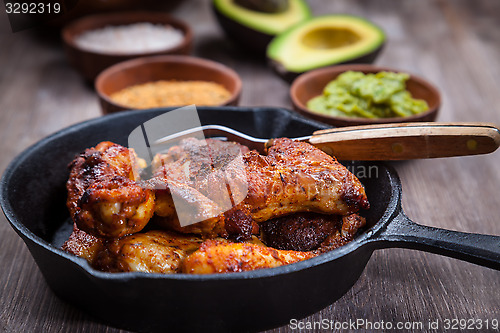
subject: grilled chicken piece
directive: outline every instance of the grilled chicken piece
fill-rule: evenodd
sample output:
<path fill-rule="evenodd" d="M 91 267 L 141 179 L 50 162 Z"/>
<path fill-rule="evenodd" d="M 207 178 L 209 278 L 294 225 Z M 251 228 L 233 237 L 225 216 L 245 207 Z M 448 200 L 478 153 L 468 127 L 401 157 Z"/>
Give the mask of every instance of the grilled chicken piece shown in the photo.
<path fill-rule="evenodd" d="M 262 222 L 277 217 L 299 212 L 314 212 L 328 214 L 344 215 L 369 208 L 369 203 L 362 185 L 359 180 L 333 157 L 307 143 L 295 141 L 285 138 L 273 140 L 273 145 L 269 148 L 267 156 L 258 155 L 255 151 L 245 155 L 246 171 L 246 177 L 249 183 L 247 198 L 238 206 L 241 210 L 249 212 L 255 221 Z"/>
<path fill-rule="evenodd" d="M 222 170 L 240 154 L 245 154 L 249 151 L 248 147 L 242 145 L 235 142 L 231 142 L 208 138 L 204 140 L 200 140 L 195 138 L 187 138 L 180 141 L 179 145 L 171 147 L 166 154 L 156 154 L 153 164 L 153 168 L 159 173 L 167 175 L 172 178 L 184 181 L 187 184 L 198 189 L 205 194 L 209 194 L 211 184 L 206 182 L 210 174 L 218 170 Z"/>
<path fill-rule="evenodd" d="M 74 222 L 73 231 L 68 240 L 63 244 L 62 249 L 67 252 L 83 258 L 87 260 L 91 265 L 94 260 L 98 252 L 102 250 L 104 246 L 103 240 L 99 238 L 93 236 L 79 229 Z"/>
<path fill-rule="evenodd" d="M 192 228 L 184 229 L 177 224 L 176 230 L 184 232 L 199 232 L 204 237 L 211 237 L 215 234 L 226 237 L 231 236 L 239 240 L 248 239 L 258 228 L 256 224 L 274 218 L 300 212 L 312 212 L 343 215 L 369 208 L 369 204 L 363 187 L 359 180 L 335 159 L 310 144 L 283 138 L 274 140 L 265 157 L 254 151 L 247 152 L 239 164 L 225 155 L 223 149 L 214 149 L 213 156 L 224 155 L 219 161 L 210 166 L 207 157 L 211 141 L 215 147 L 223 147 L 227 142 L 221 143 L 208 139 L 209 144 L 203 153 L 197 153 L 200 141 L 192 138 L 181 142 L 180 146 L 174 147 L 164 156 L 158 159 L 157 178 L 178 181 L 194 188 L 204 196 L 212 195 L 211 199 L 214 203 L 213 211 L 221 211 L 216 222 L 206 220 L 200 223 L 197 231 Z M 156 214 L 168 218 L 168 225 L 176 225 L 172 201 L 166 202 L 169 198 L 167 194 L 158 197 L 156 204 Z M 232 206 L 228 207 L 227 199 L 222 199 L 221 194 L 230 193 Z"/>
<path fill-rule="evenodd" d="M 207 240 L 201 245 L 200 249 L 188 256 L 182 263 L 182 272 L 192 274 L 203 274 L 222 273 L 239 272 L 276 267 L 293 263 L 314 257 L 316 254 L 312 252 L 284 251 L 249 243 L 234 243 L 225 241 Z"/>
<path fill-rule="evenodd" d="M 234 272 L 275 267 L 305 260 L 342 245 L 352 240 L 357 230 L 365 224 L 365 220 L 353 212 L 370 207 L 360 181 L 333 158 L 308 144 L 287 139 L 275 139 L 266 157 L 237 144 L 208 139 L 206 146 L 201 140 L 187 139 L 164 155 L 159 156 L 154 160 L 155 177 L 146 184 L 135 179 L 134 173 L 139 163 L 130 149 L 108 142 L 102 142 L 94 148 L 88 149 L 70 164 L 70 177 L 67 183 L 68 195 L 67 205 L 75 224 L 73 233 L 63 246 L 64 250 L 84 258 L 98 269 L 111 272 L 126 272 L 133 271 L 163 273 L 181 272 L 196 274 Z M 152 231 L 130 235 L 143 229 L 155 212 L 159 223 L 183 233 L 195 233 L 202 237 L 163 231 Z M 281 249 L 266 247 L 253 235 L 260 231 L 257 223 L 261 223 L 265 242 Z M 247 243 L 233 243 L 223 239 L 203 240 L 218 236 L 231 237 Z M 191 218 L 201 222 L 182 227 L 179 222 Z M 342 219 L 336 215 L 345 215 Z"/>
<path fill-rule="evenodd" d="M 156 177 L 153 181 L 156 189 L 161 181 L 165 190 L 157 191 L 155 214 L 163 218 L 156 219 L 157 223 L 165 227 L 181 232 L 199 234 L 206 238 L 210 238 L 218 236 L 227 236 L 223 213 L 232 208 L 235 197 L 231 197 L 231 189 L 228 188 L 225 171 L 229 165 L 239 162 L 239 167 L 244 173 L 244 166 L 241 156 L 249 151 L 247 147 L 236 143 L 211 139 L 201 140 L 190 138 L 181 141 L 179 145 L 173 147 L 165 154 L 158 154 L 153 161 L 153 169 Z M 186 221 L 201 221 L 187 226 L 180 226 L 178 213 L 183 214 L 179 219 Z M 246 193 L 243 193 L 239 201 L 243 200 Z M 174 200 L 177 206 L 177 213 L 174 204 Z M 234 229 L 229 228 L 229 234 Z M 237 222 L 233 225 L 237 229 Z"/>
<path fill-rule="evenodd" d="M 138 163 L 129 149 L 111 142 L 102 142 L 94 148 L 87 149 L 69 165 L 70 175 L 67 185 L 68 195 L 67 206 L 73 219 L 81 230 L 98 237 L 119 237 L 142 230 L 154 213 L 154 192 L 139 185 L 134 176 L 134 170 Z"/>
<path fill-rule="evenodd" d="M 225 214 L 225 223 L 230 225 L 234 221 L 250 220 L 259 223 L 275 218 L 301 212 L 313 212 L 325 214 L 346 215 L 362 209 L 369 209 L 369 203 L 362 185 L 359 180 L 334 158 L 307 143 L 282 138 L 273 140 L 273 144 L 268 150 L 267 156 L 260 155 L 252 150 L 244 156 L 246 176 L 235 172 L 225 178 L 230 180 L 229 184 L 231 188 L 239 188 L 244 181 L 248 181 L 248 192 L 244 201 Z M 233 171 L 229 167 L 226 173 Z"/>
<path fill-rule="evenodd" d="M 182 260 L 189 254 L 197 250 L 200 246 L 203 240 L 197 237 L 179 234 L 174 232 L 160 231 L 147 231 L 149 232 L 131 235 L 109 242 L 102 251 L 98 253 L 93 263 L 94 267 L 100 270 L 111 272 L 137 272 L 160 273 L 175 273 L 179 271 Z"/>
<path fill-rule="evenodd" d="M 169 182 L 169 190 L 160 190 L 156 192 L 156 202 L 155 207 L 156 215 L 154 220 L 157 225 L 163 228 L 178 231 L 176 232 L 202 235 L 206 238 L 212 238 L 225 233 L 223 218 L 215 203 L 194 189 L 181 183 L 174 182 Z M 181 226 L 172 195 L 173 192 L 177 197 L 177 207 L 181 206 L 178 213 L 181 214 L 181 219 L 185 213 L 184 219 L 189 220 L 194 219 L 202 222 L 192 224 L 185 226 Z"/>

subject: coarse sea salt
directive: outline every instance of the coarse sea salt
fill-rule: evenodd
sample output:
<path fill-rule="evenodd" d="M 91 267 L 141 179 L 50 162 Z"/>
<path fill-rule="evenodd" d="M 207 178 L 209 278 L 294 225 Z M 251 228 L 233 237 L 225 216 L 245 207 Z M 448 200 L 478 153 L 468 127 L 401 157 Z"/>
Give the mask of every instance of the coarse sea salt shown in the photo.
<path fill-rule="evenodd" d="M 82 33 L 75 38 L 75 43 L 81 48 L 86 50 L 100 53 L 121 54 L 147 53 L 167 50 L 175 47 L 181 44 L 184 38 L 183 32 L 179 30 L 167 25 L 147 23 L 135 23 L 135 24 L 115 26 L 107 26 L 103 28 L 87 31 Z"/>

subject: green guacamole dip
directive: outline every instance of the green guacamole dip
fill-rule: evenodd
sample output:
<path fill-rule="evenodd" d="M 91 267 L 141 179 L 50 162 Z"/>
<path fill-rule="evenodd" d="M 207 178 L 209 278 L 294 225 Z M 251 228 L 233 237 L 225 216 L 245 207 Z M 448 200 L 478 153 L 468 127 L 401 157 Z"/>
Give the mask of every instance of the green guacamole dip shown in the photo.
<path fill-rule="evenodd" d="M 340 75 L 334 80 L 328 83 L 324 89 L 323 94 L 308 101 L 307 106 L 309 110 L 319 113 L 333 116 L 346 117 L 380 118 L 397 117 L 405 117 L 420 113 L 428 110 L 428 105 L 424 100 L 412 98 L 411 94 L 407 91 L 405 82 L 409 79 L 409 75 L 405 73 L 381 72 L 374 74 L 365 74 L 361 72 L 349 71 Z"/>

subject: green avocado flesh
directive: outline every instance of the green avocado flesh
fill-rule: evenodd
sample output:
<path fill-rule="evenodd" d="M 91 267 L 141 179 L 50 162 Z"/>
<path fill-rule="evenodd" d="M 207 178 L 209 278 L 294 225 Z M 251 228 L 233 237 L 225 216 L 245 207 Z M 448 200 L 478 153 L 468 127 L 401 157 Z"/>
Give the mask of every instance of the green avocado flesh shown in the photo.
<path fill-rule="evenodd" d="M 308 109 L 315 112 L 332 116 L 345 117 L 379 118 L 400 117 L 405 117 L 420 113 L 428 110 L 428 104 L 423 100 L 412 98 L 411 94 L 407 91 L 405 82 L 409 79 L 409 75 L 405 73 L 381 72 L 374 74 L 364 74 L 360 72 L 348 71 L 340 75 L 334 80 L 327 84 L 323 91 L 322 95 L 315 97 L 308 101 L 307 105 Z"/>
<path fill-rule="evenodd" d="M 311 14 L 310 10 L 305 0 L 290 0 L 287 8 L 285 11 L 277 13 L 269 13 L 252 10 L 239 5 L 233 0 L 214 0 L 213 4 L 220 13 L 230 19 L 242 25 L 262 33 L 274 36 L 281 33 L 296 24 L 310 18 Z"/>
<path fill-rule="evenodd" d="M 294 26 L 272 40 L 267 49 L 267 56 L 287 71 L 301 73 L 312 69 L 354 60 L 373 52 L 380 48 L 385 40 L 385 34 L 381 29 L 372 23 L 362 18 L 348 15 L 329 15 L 310 19 Z"/>

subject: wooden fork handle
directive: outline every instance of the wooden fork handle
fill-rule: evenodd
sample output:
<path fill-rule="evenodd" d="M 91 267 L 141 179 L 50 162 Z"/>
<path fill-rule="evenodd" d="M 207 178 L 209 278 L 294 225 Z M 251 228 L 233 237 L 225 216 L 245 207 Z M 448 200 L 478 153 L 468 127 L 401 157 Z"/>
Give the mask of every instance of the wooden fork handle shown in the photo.
<path fill-rule="evenodd" d="M 412 123 L 382 124 L 339 128 L 322 130 L 314 132 L 309 142 L 327 153 L 336 157 L 341 160 L 401 160 L 431 158 L 486 154 L 494 151 L 500 146 L 500 130 L 495 125 L 487 123 L 440 123 L 430 122 L 428 123 Z"/>

